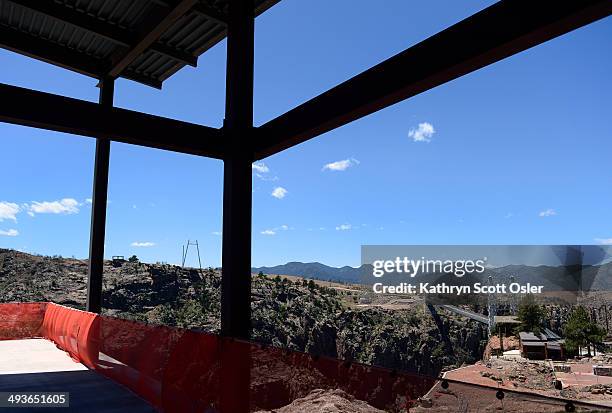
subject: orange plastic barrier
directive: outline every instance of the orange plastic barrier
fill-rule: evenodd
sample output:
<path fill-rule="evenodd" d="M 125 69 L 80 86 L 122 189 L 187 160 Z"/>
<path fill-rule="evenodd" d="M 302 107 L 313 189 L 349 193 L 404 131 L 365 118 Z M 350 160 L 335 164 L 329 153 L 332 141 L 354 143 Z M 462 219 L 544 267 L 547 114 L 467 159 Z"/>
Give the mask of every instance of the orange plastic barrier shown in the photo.
<path fill-rule="evenodd" d="M 405 411 L 411 401 L 424 394 L 434 385 L 434 378 L 368 366 L 220 337 L 215 335 L 103 316 L 50 303 L 46 304 L 0 304 L 0 338 L 23 338 L 44 336 L 84 365 L 126 386 L 161 411 L 170 412 L 229 412 L 234 413 L 278 408 L 307 395 L 314 389 L 340 389 L 380 409 L 396 412 Z"/>
<path fill-rule="evenodd" d="M 0 306 L 0 340 L 19 339 L 23 339 L 42 336 L 40 331 L 47 304 L 48 303 L 2 303 Z"/>
<path fill-rule="evenodd" d="M 74 359 L 92 368 L 93 364 L 89 352 L 89 331 L 96 318 L 96 314 L 61 306 L 53 303 L 49 303 L 44 318 L 42 326 L 42 332 L 44 337 L 55 342 L 58 347 L 67 352 Z"/>
<path fill-rule="evenodd" d="M 176 343 L 184 333 L 183 330 L 157 325 L 150 325 L 143 323 L 104 316 L 100 316 L 98 325 L 95 331 L 90 332 L 90 342 L 94 336 L 99 342 L 99 358 L 94 369 L 110 378 L 128 387 L 158 408 L 162 408 L 162 391 L 164 374 Z"/>

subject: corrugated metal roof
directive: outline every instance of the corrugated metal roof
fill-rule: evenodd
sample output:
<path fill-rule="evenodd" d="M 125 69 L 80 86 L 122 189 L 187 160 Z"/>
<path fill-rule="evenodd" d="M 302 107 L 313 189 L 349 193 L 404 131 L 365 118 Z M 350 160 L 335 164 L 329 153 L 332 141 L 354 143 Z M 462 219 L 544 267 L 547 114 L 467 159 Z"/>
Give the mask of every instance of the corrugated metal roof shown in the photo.
<path fill-rule="evenodd" d="M 99 78 L 110 73 L 156 87 L 161 87 L 162 82 L 186 65 L 195 65 L 198 57 L 225 37 L 228 0 L 0 0 L 0 46 L 4 48 L 91 76 Z M 260 15 L 279 0 L 255 0 L 255 14 Z"/>
<path fill-rule="evenodd" d="M 521 341 L 538 342 L 542 342 L 547 340 L 545 336 L 543 335 L 536 336 L 534 333 L 530 332 L 519 332 L 519 337 Z"/>

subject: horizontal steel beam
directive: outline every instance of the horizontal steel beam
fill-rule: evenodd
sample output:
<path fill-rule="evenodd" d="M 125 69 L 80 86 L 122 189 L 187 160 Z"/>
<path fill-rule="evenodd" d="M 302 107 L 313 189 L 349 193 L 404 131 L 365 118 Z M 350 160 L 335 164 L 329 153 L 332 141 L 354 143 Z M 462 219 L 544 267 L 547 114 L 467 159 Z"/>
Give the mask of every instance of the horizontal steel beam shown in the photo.
<path fill-rule="evenodd" d="M 255 159 L 264 158 L 379 110 L 556 37 L 612 14 L 612 0 L 540 0 L 536 1 L 514 0 L 503 0 L 404 51 L 259 127 L 254 147 Z"/>
<path fill-rule="evenodd" d="M 123 71 L 136 59 L 154 44 L 158 42 L 158 40 L 171 26 L 191 9 L 197 0 L 181 0 L 170 10 L 159 14 L 155 13 L 148 17 L 146 23 L 147 29 L 142 32 L 131 46 L 127 50 L 116 53 L 112 59 L 113 62 L 109 71 L 108 75 L 115 78 L 121 76 Z"/>
<path fill-rule="evenodd" d="M 224 158 L 225 150 L 223 130 L 124 109 L 104 107 L 99 104 L 8 85 L 0 84 L 0 121 L 15 124 L 91 137 L 104 138 L 119 142 L 220 159 Z"/>
<path fill-rule="evenodd" d="M 78 73 L 97 78 L 107 69 L 103 61 L 87 55 L 76 52 L 70 49 L 18 30 L 0 26 L 0 47 L 10 50 L 14 52 L 68 69 Z"/>
<path fill-rule="evenodd" d="M 0 47 L 36 59 L 88 76 L 99 79 L 109 70 L 108 62 L 87 55 L 38 37 L 13 29 L 0 26 Z M 161 81 L 144 76 L 133 71 L 128 68 L 122 75 L 122 77 L 142 83 L 155 88 L 161 89 L 162 83 Z"/>

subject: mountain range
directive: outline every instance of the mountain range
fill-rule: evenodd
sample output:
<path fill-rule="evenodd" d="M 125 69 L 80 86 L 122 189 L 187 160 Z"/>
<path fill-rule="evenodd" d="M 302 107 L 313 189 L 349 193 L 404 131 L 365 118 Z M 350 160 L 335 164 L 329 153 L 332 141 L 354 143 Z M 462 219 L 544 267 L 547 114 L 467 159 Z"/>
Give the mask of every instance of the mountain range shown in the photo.
<path fill-rule="evenodd" d="M 348 266 L 338 267 L 333 267 L 317 262 L 306 263 L 298 262 L 290 262 L 283 265 L 279 265 L 270 267 L 253 267 L 251 272 L 256 273 L 263 272 L 264 274 L 281 275 L 286 275 L 299 276 L 318 280 L 339 282 L 344 283 L 358 283 L 364 267 L 352 267 Z"/>
<path fill-rule="evenodd" d="M 544 285 L 545 290 L 575 290 L 579 285 L 583 291 L 590 290 L 608 291 L 612 290 L 612 263 L 608 262 L 604 264 L 595 266 L 584 266 L 580 269 L 570 266 L 544 266 L 512 265 L 496 268 L 489 268 L 482 274 L 472 274 L 476 277 L 473 281 L 486 283 L 489 275 L 495 280 L 509 282 L 513 276 L 515 282 L 522 283 L 530 282 L 536 284 Z M 304 263 L 300 262 L 290 262 L 283 265 L 268 267 L 255 267 L 251 269 L 253 273 L 263 272 L 265 274 L 298 276 L 320 280 L 344 283 L 359 283 L 363 274 L 371 273 L 371 268 L 367 268 L 363 265 L 359 267 L 344 266 L 340 267 L 333 267 L 317 262 Z"/>

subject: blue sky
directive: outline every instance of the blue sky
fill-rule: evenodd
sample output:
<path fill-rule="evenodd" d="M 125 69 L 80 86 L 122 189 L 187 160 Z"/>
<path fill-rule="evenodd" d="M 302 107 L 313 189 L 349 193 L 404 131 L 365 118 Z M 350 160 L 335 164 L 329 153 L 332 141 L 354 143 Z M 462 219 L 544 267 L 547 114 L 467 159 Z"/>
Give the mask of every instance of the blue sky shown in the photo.
<path fill-rule="evenodd" d="M 253 172 L 253 265 L 274 265 L 294 260 L 322 262 L 331 265 L 359 265 L 361 244 L 575 244 L 612 243 L 612 185 L 611 56 L 612 20 L 608 18 L 437 88 L 266 159 Z M 255 121 L 257 126 L 492 3 L 477 1 L 386 2 L 375 9 L 367 1 L 310 1 L 284 0 L 256 20 Z M 200 241 L 203 265 L 221 265 L 222 162 L 130 145 L 112 143 L 106 256 L 136 254 L 145 261 L 180 262 L 182 244 L 188 239 Z M 86 257 L 88 247 L 94 140 L 0 123 L 0 246 L 43 254 Z M 200 58 L 196 69 L 186 68 L 166 82 L 161 92 L 126 80 L 117 81 L 115 105 L 217 127 L 222 123 L 224 107 L 225 41 Z M 0 82 L 96 101 L 95 80 L 5 51 L 0 51 Z"/>

